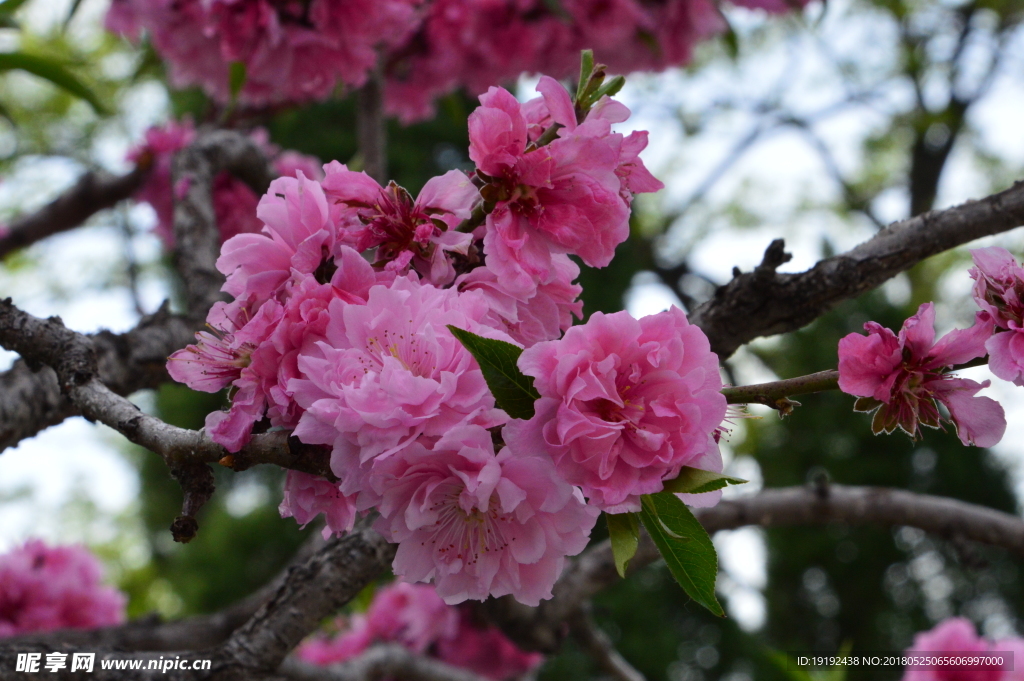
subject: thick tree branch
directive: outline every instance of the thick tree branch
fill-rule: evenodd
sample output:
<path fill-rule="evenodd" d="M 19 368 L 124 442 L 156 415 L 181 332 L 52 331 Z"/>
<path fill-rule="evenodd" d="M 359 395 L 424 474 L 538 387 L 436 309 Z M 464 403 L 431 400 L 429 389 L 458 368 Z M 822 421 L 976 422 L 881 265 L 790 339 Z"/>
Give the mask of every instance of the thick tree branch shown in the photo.
<path fill-rule="evenodd" d="M 141 185 L 150 167 L 150 163 L 140 163 L 133 171 L 121 176 L 114 176 L 103 171 L 86 171 L 74 185 L 48 204 L 34 213 L 17 218 L 4 228 L 0 228 L 0 260 L 12 252 L 55 234 L 75 228 L 97 212 L 110 207 L 131 196 Z"/>
<path fill-rule="evenodd" d="M 954 499 L 885 488 L 829 485 L 822 487 L 793 487 L 765 490 L 753 496 L 725 501 L 712 508 L 694 510 L 695 515 L 710 533 L 750 525 L 769 527 L 824 524 L 838 522 L 854 525 L 912 526 L 951 540 L 970 540 L 1004 548 L 1024 558 L 1024 520 L 1016 516 Z M 555 652 L 570 629 L 566 625 L 585 602 L 619 580 L 608 540 L 591 547 L 568 566 L 554 587 L 554 598 L 544 602 L 537 608 L 526 607 L 507 597 L 486 602 L 483 606 L 485 616 L 500 627 L 522 648 Z M 630 562 L 630 573 L 657 560 L 659 555 L 652 541 L 644 533 L 636 555 Z"/>
<path fill-rule="evenodd" d="M 247 136 L 234 131 L 217 130 L 202 133 L 193 144 L 177 153 L 172 164 L 172 182 L 174 197 L 175 264 L 182 279 L 188 317 L 202 323 L 211 306 L 223 297 L 220 290 L 225 277 L 216 269 L 216 261 L 220 253 L 221 237 L 215 219 L 212 197 L 212 181 L 221 172 L 228 171 L 246 183 L 259 195 L 264 194 L 276 174 L 255 142 Z"/>
<path fill-rule="evenodd" d="M 799 329 L 844 301 L 871 290 L 926 258 L 982 237 L 1010 230 L 1024 223 L 1024 182 L 1017 182 L 1012 188 L 977 201 L 971 201 L 953 208 L 925 213 L 893 224 L 850 251 L 821 261 L 811 269 L 800 273 L 779 273 L 775 270 L 786 260 L 781 241 L 772 242 L 763 261 L 752 273 L 736 273 L 733 280 L 716 291 L 715 296 L 692 312 L 691 321 L 701 327 L 710 338 L 713 350 L 724 360 L 740 346 L 758 337 L 783 333 Z"/>

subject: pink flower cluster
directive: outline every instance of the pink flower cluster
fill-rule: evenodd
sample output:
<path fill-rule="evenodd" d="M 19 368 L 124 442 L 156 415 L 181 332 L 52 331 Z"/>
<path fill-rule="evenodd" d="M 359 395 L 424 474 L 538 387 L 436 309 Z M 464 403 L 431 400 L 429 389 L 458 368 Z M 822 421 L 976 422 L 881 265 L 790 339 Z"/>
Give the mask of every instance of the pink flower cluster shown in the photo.
<path fill-rule="evenodd" d="M 972 623 L 965 618 L 951 618 L 942 622 L 931 630 L 915 634 L 913 646 L 905 651 L 905 655 L 932 658 L 953 657 L 988 656 L 1003 653 L 1006 659 L 1003 665 L 968 665 L 946 664 L 907 666 L 902 681 L 1024 681 L 1024 639 L 1014 637 L 991 642 L 978 636 Z"/>
<path fill-rule="evenodd" d="M 898 336 L 874 322 L 864 325 L 870 335 L 851 334 L 841 340 L 839 346 L 839 384 L 842 391 L 861 397 L 856 407 L 863 411 L 877 410 L 873 423 L 874 432 L 890 432 L 898 426 L 915 438 L 919 433 L 919 424 L 937 428 L 947 419 L 938 409 L 937 403 L 945 407 L 963 443 L 984 447 L 992 446 L 1002 438 L 1006 425 L 1003 408 L 991 398 L 975 396 L 977 392 L 990 384 L 955 377 L 948 372 L 955 367 L 987 355 L 988 365 L 995 377 L 1024 386 L 1024 269 L 1004 248 L 990 247 L 971 251 L 975 266 L 969 273 L 975 281 L 973 297 L 980 308 L 974 326 L 965 330 L 954 330 L 935 343 L 933 304 L 923 304 L 917 314 L 907 320 Z"/>
<path fill-rule="evenodd" d="M 128 152 L 128 160 L 149 167 L 149 172 L 145 182 L 134 195 L 135 200 L 150 204 L 156 212 L 157 219 L 156 232 L 169 250 L 174 247 L 173 220 L 173 190 L 171 176 L 171 164 L 175 153 L 193 142 L 196 135 L 192 122 L 187 119 L 180 123 L 172 121 L 163 126 L 151 127 L 145 134 L 145 141 Z M 212 190 L 216 221 L 223 241 L 237 234 L 258 232 L 263 226 L 256 216 L 258 197 L 247 185 L 227 172 L 223 172 L 214 179 Z M 281 175 L 294 177 L 300 172 L 315 178 L 322 177 L 319 160 L 293 151 L 283 151 L 269 142 L 267 131 L 257 128 L 250 135 L 272 161 L 275 168 Z"/>
<path fill-rule="evenodd" d="M 668 0 L 656 3 L 639 0 L 469 0 L 315 0 L 311 2 L 262 0 L 114 0 L 107 18 L 107 28 L 134 39 L 145 30 L 161 56 L 169 62 L 171 83 L 176 87 L 198 85 L 218 101 L 228 102 L 230 64 L 245 64 L 247 79 L 239 96 L 248 104 L 257 106 L 326 98 L 339 85 L 360 86 L 378 60 L 385 70 L 387 110 L 408 122 L 432 116 L 434 99 L 462 86 L 475 95 L 484 92 L 491 84 L 512 81 L 522 72 L 547 72 L 560 77 L 572 75 L 581 49 L 595 49 L 596 57 L 617 72 L 664 69 L 689 62 L 695 43 L 723 32 L 727 26 L 715 3 L 708 0 Z M 781 0 L 736 0 L 734 4 L 780 13 L 792 10 L 794 3 Z"/>
<path fill-rule="evenodd" d="M 311 0 L 114 0 L 106 18 L 107 28 L 135 40 L 145 31 L 161 56 L 169 63 L 171 85 L 181 88 L 198 85 L 219 102 L 231 100 L 231 65 L 244 65 L 246 79 L 238 96 L 251 106 L 326 99 L 338 85 L 360 86 L 377 62 L 379 49 L 401 45 L 417 26 L 419 0 Z"/>
<path fill-rule="evenodd" d="M 470 609 L 447 605 L 431 587 L 395 582 L 377 592 L 367 611 L 338 621 L 339 631 L 334 637 L 319 636 L 306 641 L 296 652 L 299 657 L 312 664 L 327 665 L 352 660 L 376 643 L 399 643 L 415 653 L 427 656 L 497 681 L 519 677 L 539 665 L 543 658 L 539 653 L 528 653 L 519 649 L 496 628 L 476 622 Z"/>
<path fill-rule="evenodd" d="M 0 557 L 0 637 L 68 628 L 84 629 L 119 624 L 125 620 L 126 597 L 116 589 L 101 585 L 102 568 L 98 560 L 83 546 L 64 546 L 50 547 L 38 540 L 30 540 L 24 545 Z"/>
<path fill-rule="evenodd" d="M 580 121 L 563 86 L 544 77 L 540 97 L 521 106 L 507 91 L 492 88 L 469 119 L 471 155 L 478 167 L 470 176 L 456 170 L 429 180 L 416 197 L 394 183 L 384 187 L 334 161 L 320 182 L 300 173 L 275 180 L 256 208 L 263 232 L 239 234 L 226 241 L 217 264 L 233 302 L 215 305 L 196 344 L 174 354 L 167 365 L 172 378 L 211 393 L 230 387 L 230 409 L 208 415 L 206 431 L 232 452 L 246 445 L 256 424 L 290 430 L 302 443 L 330 447 L 333 481 L 291 471 L 280 512 L 303 524 L 324 513 L 327 535 L 348 531 L 359 513 L 377 509 L 376 530 L 398 545 L 393 572 L 406 581 L 431 581 L 446 603 L 510 594 L 527 605 L 548 598 L 567 557 L 583 551 L 600 510 L 637 510 L 639 495 L 656 492 L 685 465 L 722 470 L 714 434 L 726 411 L 716 359 L 702 333 L 678 309 L 636 321 L 624 313 L 595 317 L 561 337 L 581 311 L 573 254 L 594 267 L 606 265 L 627 235 L 632 195 L 661 188 L 637 156 L 646 144 L 646 132 L 624 136 L 610 130 L 630 112 L 605 97 Z M 527 348 L 518 362 L 541 392 L 534 419 L 514 420 L 497 406 L 479 364 L 448 327 Z"/>

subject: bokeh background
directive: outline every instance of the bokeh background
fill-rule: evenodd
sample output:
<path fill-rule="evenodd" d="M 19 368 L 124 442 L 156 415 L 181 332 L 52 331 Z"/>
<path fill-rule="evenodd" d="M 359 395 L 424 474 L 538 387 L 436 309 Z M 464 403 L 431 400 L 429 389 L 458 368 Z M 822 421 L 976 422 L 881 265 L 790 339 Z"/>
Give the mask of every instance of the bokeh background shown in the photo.
<path fill-rule="evenodd" d="M 701 44 L 690 67 L 659 74 L 633 74 L 620 97 L 635 113 L 623 128 L 652 131 L 644 161 L 668 187 L 635 203 L 632 234 L 609 269 L 583 273 L 585 312 L 628 309 L 637 317 L 677 304 L 688 310 L 730 279 L 733 266 L 751 270 L 772 238 L 784 237 L 794 257 L 782 270 L 797 271 L 868 238 L 887 222 L 987 195 L 1024 176 L 1024 4 L 1018 0 L 826 0 L 781 17 L 732 7 L 726 11 L 734 37 Z M 686 598 L 662 564 L 652 566 L 597 598 L 594 615 L 628 660 L 653 681 L 807 679 L 785 668 L 786 651 L 895 651 L 908 647 L 914 634 L 951 615 L 964 615 L 994 639 L 1023 631 L 1020 565 L 1000 550 L 932 537 L 911 528 L 833 527 L 723 531 L 714 536 L 721 560 L 718 590 L 730 617 L 720 621 Z M 102 427 L 74 418 L 0 455 L 0 551 L 36 536 L 56 542 L 85 542 L 107 562 L 110 579 L 129 594 L 131 616 L 156 610 L 168 618 L 216 610 L 256 589 L 282 566 L 307 534 L 277 515 L 282 475 L 264 466 L 241 474 L 217 470 L 218 493 L 203 511 L 199 538 L 187 545 L 174 544 L 167 528 L 180 509 L 180 492 L 160 460 Z M 24 48 L 66 60 L 114 111 L 109 117 L 28 74 L 12 72 L 0 76 L 0 220 L 32 210 L 59 194 L 87 167 L 126 172 L 125 153 L 151 125 L 188 115 L 205 121 L 209 105 L 199 91 L 169 91 L 156 55 L 102 31 L 104 0 L 30 0 L 16 13 L 17 25 L 0 29 L 0 50 Z M 1000 382 L 986 392 L 1005 404 L 1009 426 L 1003 442 L 990 451 L 964 448 L 953 434 L 929 430 L 922 440 L 870 435 L 868 416 L 852 413 L 852 398 L 838 393 L 812 396 L 788 419 L 757 409 L 735 423 L 725 445 L 727 472 L 752 481 L 728 494 L 809 482 L 823 475 L 838 483 L 892 486 L 957 498 L 1018 514 L 1024 486 L 1024 392 Z M 125 330 L 177 291 L 148 206 L 128 204 L 95 216 L 87 225 L 7 257 L 0 267 L 0 293 L 35 315 L 59 314 L 76 331 Z M 971 323 L 969 254 L 963 249 L 935 257 L 795 334 L 755 342 L 722 363 L 728 380 L 738 385 L 835 367 L 837 341 L 871 318 L 895 329 L 924 301 L 937 300 L 940 332 Z M 468 165 L 466 119 L 475 102 L 457 93 L 441 100 L 436 120 L 407 127 L 388 125 L 391 176 L 415 193 L 430 176 Z M 349 98 L 268 115 L 263 121 L 274 143 L 328 160 L 348 161 L 356 153 L 354 108 Z M 144 409 L 180 426 L 198 427 L 222 399 L 167 385 L 131 398 Z M 594 679 L 600 672 L 570 643 L 541 669 L 540 679 Z M 1011 232 L 979 245 L 1000 244 L 1021 256 L 1024 236 Z M 851 670 L 850 680 L 898 678 L 898 670 Z M 524 99 L 533 96 L 534 76 L 509 85 Z M 0 353 L 0 369 L 15 358 Z M 988 378 L 983 366 L 970 377 Z"/>

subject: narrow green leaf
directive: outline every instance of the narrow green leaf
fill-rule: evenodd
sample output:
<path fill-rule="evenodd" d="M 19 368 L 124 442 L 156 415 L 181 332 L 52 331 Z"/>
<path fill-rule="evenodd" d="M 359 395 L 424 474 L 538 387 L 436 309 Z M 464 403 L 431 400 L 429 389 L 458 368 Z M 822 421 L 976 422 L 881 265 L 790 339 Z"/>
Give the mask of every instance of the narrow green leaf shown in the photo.
<path fill-rule="evenodd" d="M 611 514 L 605 513 L 606 520 L 612 549 L 617 571 L 620 576 L 624 578 L 629 562 L 637 551 L 639 539 L 639 521 L 636 513 Z"/>
<path fill-rule="evenodd" d="M 0 4 L 0 16 L 5 17 L 9 17 L 23 5 L 28 1 L 26 0 L 6 0 Z"/>
<path fill-rule="evenodd" d="M 596 92 L 593 97 L 594 103 L 601 99 L 605 95 L 611 97 L 618 93 L 622 88 L 627 80 L 622 75 L 614 77 L 610 80 L 602 85 Z"/>
<path fill-rule="evenodd" d="M 513 344 L 499 340 L 485 338 L 454 326 L 448 325 L 450 331 L 477 360 L 489 388 L 494 396 L 497 406 L 507 412 L 512 418 L 529 419 L 534 415 L 534 402 L 540 397 L 533 385 L 533 379 L 523 374 L 517 366 L 517 361 L 523 350 Z"/>
<path fill-rule="evenodd" d="M 581 57 L 581 68 L 575 102 L 580 102 L 584 94 L 594 70 L 594 59 L 593 50 L 582 50 Z"/>
<path fill-rule="evenodd" d="M 229 81 L 230 93 L 232 101 L 236 100 L 238 95 L 246 83 L 247 77 L 247 72 L 245 62 L 230 62 L 229 71 Z"/>
<path fill-rule="evenodd" d="M 724 42 L 727 53 L 732 60 L 737 60 L 739 55 L 739 41 L 736 33 L 732 26 L 727 23 L 726 29 L 723 35 Z"/>
<path fill-rule="evenodd" d="M 672 575 L 689 596 L 717 616 L 724 617 L 725 613 L 714 594 L 718 567 L 717 554 L 708 534 L 681 500 L 672 493 L 662 493 L 641 496 L 640 518 L 666 562 Z"/>
<path fill-rule="evenodd" d="M 735 485 L 747 483 L 747 480 L 726 476 L 720 473 L 684 466 L 677 477 L 664 483 L 664 491 L 675 493 L 685 493 L 696 494 L 714 491 L 731 484 Z"/>
<path fill-rule="evenodd" d="M 19 52 L 0 53 L 0 71 L 20 69 L 44 79 L 61 88 L 73 95 L 88 102 L 97 113 L 102 114 L 107 113 L 106 107 L 100 102 L 96 95 L 58 61 L 45 57 Z"/>

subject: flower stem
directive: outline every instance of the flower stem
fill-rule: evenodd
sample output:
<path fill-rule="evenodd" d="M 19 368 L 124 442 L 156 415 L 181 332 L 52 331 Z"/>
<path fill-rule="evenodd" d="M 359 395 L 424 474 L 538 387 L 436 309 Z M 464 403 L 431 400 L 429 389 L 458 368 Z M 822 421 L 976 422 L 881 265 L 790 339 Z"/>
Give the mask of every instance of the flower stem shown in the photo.
<path fill-rule="evenodd" d="M 753 403 L 762 404 L 778 410 L 785 415 L 792 411 L 792 407 L 798 404 L 786 399 L 790 396 L 838 389 L 839 372 L 835 370 L 827 370 L 812 374 L 768 383 L 726 388 L 721 391 L 729 404 L 740 404 Z"/>

